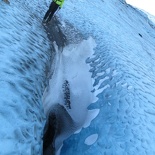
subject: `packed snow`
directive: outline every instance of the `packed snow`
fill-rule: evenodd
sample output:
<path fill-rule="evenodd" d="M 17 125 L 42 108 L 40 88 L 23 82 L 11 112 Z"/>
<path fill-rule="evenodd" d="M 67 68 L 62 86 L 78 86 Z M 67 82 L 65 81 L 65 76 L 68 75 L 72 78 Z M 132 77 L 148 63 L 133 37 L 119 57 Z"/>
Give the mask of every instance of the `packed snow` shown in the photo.
<path fill-rule="evenodd" d="M 111 154 L 120 155 L 131 155 L 135 154 L 146 155 L 155 155 L 155 150 L 154 146 L 155 140 L 155 79 L 155 27 L 153 22 L 149 19 L 147 14 L 129 5 L 123 0 L 99 0 L 95 1 L 83 0 L 66 0 L 63 7 L 56 15 L 61 23 L 60 28 L 68 40 L 67 44 L 60 52 L 56 43 L 49 40 L 45 30 L 41 23 L 43 17 L 51 1 L 27 1 L 10 1 L 9 5 L 0 0 L 0 27 L 1 31 L 0 38 L 0 113 L 0 154 L 6 155 L 11 154 L 37 155 L 42 154 L 42 138 L 45 121 L 52 108 L 56 103 L 64 106 L 67 112 L 71 117 L 73 124 L 68 121 L 65 112 L 61 117 L 65 123 L 62 132 L 56 138 L 54 143 L 58 155 L 95 155 Z"/>

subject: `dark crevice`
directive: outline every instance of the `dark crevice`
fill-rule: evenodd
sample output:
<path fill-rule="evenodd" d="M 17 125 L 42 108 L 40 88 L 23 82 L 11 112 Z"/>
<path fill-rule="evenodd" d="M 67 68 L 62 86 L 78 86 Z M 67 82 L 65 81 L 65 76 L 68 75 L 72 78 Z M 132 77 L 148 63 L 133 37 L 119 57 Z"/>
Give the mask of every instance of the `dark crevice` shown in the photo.
<path fill-rule="evenodd" d="M 54 155 L 54 147 L 53 143 L 56 132 L 56 115 L 53 113 L 52 112 L 49 116 L 48 120 L 45 127 L 45 131 L 43 139 L 43 154 L 46 155 L 52 154 Z"/>
<path fill-rule="evenodd" d="M 53 42 L 57 42 L 56 43 L 58 46 L 59 50 L 63 51 L 62 50 L 65 45 L 67 45 L 67 39 L 65 35 L 63 33 L 60 27 L 61 27 L 61 25 L 57 18 L 55 17 L 53 17 L 51 21 L 51 22 L 46 25 L 44 25 L 45 31 L 46 29 L 48 39 L 53 43 Z"/>
<path fill-rule="evenodd" d="M 74 123 L 71 117 L 68 113 L 66 109 L 63 105 L 57 104 L 56 104 L 51 107 L 51 110 L 47 118 L 47 122 L 45 126 L 45 129 L 43 139 L 43 155 L 53 155 L 55 154 L 55 150 L 57 147 L 57 149 L 61 146 L 56 146 L 55 143 L 56 137 L 64 134 L 65 132 L 65 134 L 69 131 L 74 130 Z"/>
<path fill-rule="evenodd" d="M 56 104 L 52 106 L 48 116 L 47 119 L 47 121 L 45 127 L 43 139 L 43 155 L 54 155 L 55 153 L 55 142 L 56 136 L 61 135 L 61 134 L 66 132 L 67 131 L 69 126 L 74 124 L 70 115 L 68 114 L 67 109 L 71 109 L 70 96 L 69 82 L 66 79 L 62 87 L 64 95 L 64 106 L 59 104 Z"/>

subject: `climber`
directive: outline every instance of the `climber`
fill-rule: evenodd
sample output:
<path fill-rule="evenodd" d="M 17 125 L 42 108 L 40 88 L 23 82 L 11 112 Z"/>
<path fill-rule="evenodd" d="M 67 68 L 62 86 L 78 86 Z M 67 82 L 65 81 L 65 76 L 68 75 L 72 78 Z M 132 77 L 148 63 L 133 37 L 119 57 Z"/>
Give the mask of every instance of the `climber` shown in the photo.
<path fill-rule="evenodd" d="M 52 18 L 54 14 L 57 10 L 57 9 L 61 9 L 64 2 L 64 0 L 53 0 L 50 5 L 50 6 L 45 15 L 43 19 L 43 23 L 49 23 L 49 22 Z"/>

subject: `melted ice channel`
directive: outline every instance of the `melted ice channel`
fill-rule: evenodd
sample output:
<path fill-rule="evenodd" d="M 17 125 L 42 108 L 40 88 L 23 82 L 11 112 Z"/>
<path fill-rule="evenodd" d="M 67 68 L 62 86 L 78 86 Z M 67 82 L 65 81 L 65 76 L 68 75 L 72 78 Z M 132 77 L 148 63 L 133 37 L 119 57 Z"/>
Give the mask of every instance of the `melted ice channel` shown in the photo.
<path fill-rule="evenodd" d="M 91 104 L 94 99 L 93 93 L 91 92 L 92 90 L 92 81 L 91 74 L 89 71 L 89 65 L 85 62 L 87 58 L 93 54 L 94 52 L 93 50 L 96 45 L 94 40 L 90 37 L 88 40 L 83 40 L 81 43 L 77 44 L 71 44 L 64 48 L 62 53 L 56 49 L 56 56 L 54 66 L 54 71 L 52 76 L 49 82 L 49 85 L 44 94 L 44 98 L 43 100 L 45 113 L 48 116 L 52 106 L 56 104 L 60 104 L 64 106 L 71 117 L 75 123 L 75 128 L 71 129 L 69 125 L 67 130 L 70 131 L 68 134 L 64 133 L 60 134 L 56 139 L 55 143 L 56 147 L 57 151 L 62 145 L 63 140 L 65 139 L 77 130 L 81 128 L 85 124 L 90 124 L 91 120 L 87 119 L 90 118 L 94 119 L 94 116 L 92 117 L 90 116 L 91 112 L 87 110 L 87 107 Z M 70 105 L 66 107 L 66 103 L 64 92 L 64 84 L 67 80 L 68 81 L 69 93 L 69 97 Z M 94 115 L 94 110 L 92 113 Z M 87 122 L 85 121 L 89 121 L 89 123 Z"/>

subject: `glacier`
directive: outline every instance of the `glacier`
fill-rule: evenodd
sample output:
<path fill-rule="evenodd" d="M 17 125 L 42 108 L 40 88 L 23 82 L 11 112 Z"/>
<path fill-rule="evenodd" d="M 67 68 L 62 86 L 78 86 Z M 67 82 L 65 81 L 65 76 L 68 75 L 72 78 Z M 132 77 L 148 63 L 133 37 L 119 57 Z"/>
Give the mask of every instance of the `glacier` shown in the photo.
<path fill-rule="evenodd" d="M 131 155 L 135 154 L 146 155 L 155 155 L 154 145 L 155 141 L 155 123 L 154 119 L 155 113 L 155 69 L 154 65 L 155 57 L 155 27 L 153 22 L 149 19 L 145 13 L 129 5 L 123 0 L 99 0 L 95 1 L 81 0 L 77 1 L 73 0 L 66 0 L 63 8 L 55 15 L 59 22 L 59 27 L 66 38 L 66 42 L 61 49 L 56 39 L 57 38 L 50 39 L 48 34 L 41 22 L 50 1 L 22 1 L 14 0 L 8 5 L 0 0 L 0 28 L 1 32 L 0 37 L 0 97 L 0 154 L 6 155 L 11 154 L 37 155 L 42 154 L 42 140 L 44 127 L 50 112 L 56 113 L 60 122 L 59 131 L 54 140 L 57 155 L 95 155 Z M 64 89 L 69 92 L 69 102 L 65 95 Z M 54 108 L 59 106 L 58 110 Z"/>
<path fill-rule="evenodd" d="M 37 11 L 35 11 L 35 6 L 39 5 L 39 3 L 33 5 L 33 3 L 29 5 L 28 1 L 11 1 L 10 5 L 6 4 L 2 1 L 0 1 L 0 69 L 0 128 L 0 155 L 15 154 L 23 154 L 28 155 L 37 154 L 41 154 L 42 148 L 42 140 L 43 130 L 45 122 L 45 117 L 43 108 L 42 103 L 42 95 L 45 88 L 48 82 L 48 71 L 51 65 L 52 55 L 51 50 L 52 46 L 51 46 L 43 27 L 40 22 L 41 18 L 37 17 Z"/>
<path fill-rule="evenodd" d="M 154 154 L 154 106 L 155 97 L 154 92 L 155 85 L 154 80 L 154 63 L 155 39 L 154 25 L 151 20 L 149 20 L 146 14 L 139 10 L 128 5 L 123 1 L 111 1 L 101 1 L 93 2 L 83 1 L 66 3 L 64 7 L 64 13 L 60 14 L 60 18 L 62 22 L 62 32 L 64 29 L 64 34 L 69 34 L 71 24 L 85 39 L 91 36 L 97 44 L 94 50 L 96 52 L 85 61 L 89 64 L 91 68 L 90 70 L 93 81 L 93 91 L 98 100 L 91 104 L 88 108 L 88 110 L 98 110 L 99 112 L 91 122 L 89 126 L 83 126 L 81 131 L 74 134 L 64 141 L 60 155 L 71 154 L 85 155 L 90 154 L 129 154 L 129 155 L 138 153 L 141 154 Z M 73 33 L 70 38 L 74 38 Z M 81 114 L 79 111 L 79 117 Z"/>

